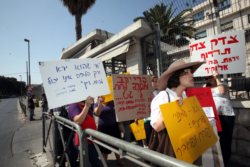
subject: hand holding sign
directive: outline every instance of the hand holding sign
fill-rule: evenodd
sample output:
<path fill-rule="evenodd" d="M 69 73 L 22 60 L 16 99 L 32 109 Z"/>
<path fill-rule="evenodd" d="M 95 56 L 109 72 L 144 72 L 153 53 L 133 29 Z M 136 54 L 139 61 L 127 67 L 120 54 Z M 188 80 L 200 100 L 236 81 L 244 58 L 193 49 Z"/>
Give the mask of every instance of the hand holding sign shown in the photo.
<path fill-rule="evenodd" d="M 138 120 L 137 123 L 135 122 L 131 124 L 130 125 L 131 130 L 133 133 L 137 141 L 139 140 L 146 139 L 146 134 L 144 126 L 144 121 L 142 120 Z"/>

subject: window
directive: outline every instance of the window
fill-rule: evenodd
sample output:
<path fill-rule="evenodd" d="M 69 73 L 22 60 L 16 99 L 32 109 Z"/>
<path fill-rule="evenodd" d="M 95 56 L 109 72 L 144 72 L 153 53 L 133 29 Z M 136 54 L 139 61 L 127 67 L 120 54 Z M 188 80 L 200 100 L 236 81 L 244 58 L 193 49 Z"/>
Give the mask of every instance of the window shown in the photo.
<path fill-rule="evenodd" d="M 202 12 L 197 13 L 194 15 L 193 16 L 194 23 L 200 20 L 203 20 L 205 18 L 204 13 L 204 11 L 200 11 Z"/>
<path fill-rule="evenodd" d="M 203 31 L 199 33 L 195 34 L 195 39 L 199 39 L 207 37 L 207 32 L 205 31 L 207 30 Z"/>
<path fill-rule="evenodd" d="M 229 21 L 229 22 L 222 24 L 221 25 L 221 32 L 225 32 L 229 30 L 233 29 L 233 21 Z"/>
<path fill-rule="evenodd" d="M 231 0 L 218 0 L 218 7 L 219 11 L 221 11 L 227 9 L 231 7 Z"/>

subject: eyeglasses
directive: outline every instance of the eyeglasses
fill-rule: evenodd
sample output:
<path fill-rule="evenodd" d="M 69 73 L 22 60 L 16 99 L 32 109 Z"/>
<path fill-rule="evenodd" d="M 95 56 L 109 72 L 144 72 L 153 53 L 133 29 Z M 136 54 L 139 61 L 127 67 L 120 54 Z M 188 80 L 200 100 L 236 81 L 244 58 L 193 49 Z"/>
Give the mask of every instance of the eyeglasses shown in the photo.
<path fill-rule="evenodd" d="M 210 77 L 204 77 L 205 81 L 206 80 L 213 78 L 213 76 L 208 76 Z"/>

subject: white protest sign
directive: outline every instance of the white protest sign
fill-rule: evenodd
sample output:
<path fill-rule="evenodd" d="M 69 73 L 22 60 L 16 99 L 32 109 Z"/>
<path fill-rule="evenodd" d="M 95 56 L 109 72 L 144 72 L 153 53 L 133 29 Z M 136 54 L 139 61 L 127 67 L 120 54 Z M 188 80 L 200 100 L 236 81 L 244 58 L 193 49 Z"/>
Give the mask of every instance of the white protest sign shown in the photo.
<path fill-rule="evenodd" d="M 244 30 L 239 30 L 241 31 L 236 31 L 228 33 L 221 34 L 204 38 L 197 40 L 191 42 L 190 47 L 191 62 L 197 62 L 206 61 L 206 63 L 201 66 L 194 74 L 194 76 L 207 76 L 212 75 L 216 70 L 220 74 L 239 73 L 246 71 L 246 56 L 245 39 Z"/>
<path fill-rule="evenodd" d="M 101 59 L 68 59 L 64 60 L 60 60 L 39 62 L 39 66 L 42 79 L 46 94 L 48 102 L 50 108 L 55 108 L 60 106 L 77 102 L 84 100 L 89 96 L 95 97 L 102 95 L 110 94 L 110 90 L 107 81 L 106 76 Z"/>

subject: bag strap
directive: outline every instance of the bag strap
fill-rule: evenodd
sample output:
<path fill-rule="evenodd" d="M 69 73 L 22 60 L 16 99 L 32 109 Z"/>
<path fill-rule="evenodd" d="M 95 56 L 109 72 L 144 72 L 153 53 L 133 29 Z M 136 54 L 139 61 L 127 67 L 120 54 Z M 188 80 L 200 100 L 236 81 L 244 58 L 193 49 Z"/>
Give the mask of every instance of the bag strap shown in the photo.
<path fill-rule="evenodd" d="M 168 104 L 170 101 L 170 97 L 168 92 L 166 90 L 166 92 L 168 96 Z"/>

